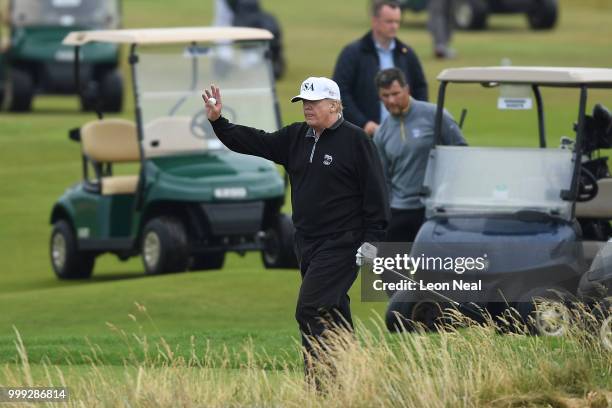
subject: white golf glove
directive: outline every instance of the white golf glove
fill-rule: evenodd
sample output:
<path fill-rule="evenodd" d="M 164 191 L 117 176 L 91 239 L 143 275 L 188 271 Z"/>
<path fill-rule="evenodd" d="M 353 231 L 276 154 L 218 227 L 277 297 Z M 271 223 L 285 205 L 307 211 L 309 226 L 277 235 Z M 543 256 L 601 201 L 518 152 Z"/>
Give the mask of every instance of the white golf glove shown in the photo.
<path fill-rule="evenodd" d="M 377 247 L 365 241 L 358 249 L 356 253 L 356 264 L 361 267 L 367 263 L 373 263 L 374 258 L 376 258 L 377 254 Z"/>

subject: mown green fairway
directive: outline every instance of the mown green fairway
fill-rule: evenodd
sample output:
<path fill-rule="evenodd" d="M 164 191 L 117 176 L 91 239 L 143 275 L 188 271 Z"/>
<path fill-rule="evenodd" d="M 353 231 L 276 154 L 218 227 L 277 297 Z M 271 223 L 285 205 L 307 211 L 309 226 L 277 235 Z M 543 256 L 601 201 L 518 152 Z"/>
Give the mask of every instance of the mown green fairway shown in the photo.
<path fill-rule="evenodd" d="M 33 363 L 46 357 L 55 363 L 87 361 L 80 353 L 90 354 L 90 343 L 99 345 L 103 352 L 102 362 L 119 365 L 129 354 L 128 344 L 107 322 L 127 331 L 165 339 L 171 344 L 188 350 L 192 335 L 202 348 L 208 340 L 213 350 L 238 349 L 251 337 L 257 349 L 299 365 L 300 359 L 297 350 L 297 329 L 293 316 L 299 281 L 298 271 L 265 271 L 257 253 L 245 256 L 229 255 L 224 271 L 189 273 L 145 278 L 139 258 L 123 263 L 109 255 L 99 258 L 91 281 L 59 282 L 53 274 L 48 256 L 49 218 L 52 205 L 66 187 L 78 181 L 81 175 L 81 164 L 78 145 L 68 140 L 67 130 L 93 119 L 94 115 L 79 112 L 76 98 L 40 97 L 35 100 L 34 111 L 29 114 L 0 113 L 0 364 L 17 361 L 13 327 L 20 331 Z M 454 42 L 460 56 L 456 60 L 440 62 L 431 57 L 429 34 L 424 29 L 425 15 L 407 15 L 400 37 L 415 48 L 424 66 L 430 86 L 430 97 L 434 101 L 437 89 L 435 75 L 446 67 L 496 65 L 506 56 L 515 65 L 538 65 L 612 67 L 612 53 L 610 49 L 612 5 L 606 0 L 575 1 L 561 1 L 561 19 L 557 29 L 550 32 L 530 32 L 523 17 L 492 17 L 490 31 L 455 34 Z M 263 0 L 264 7 L 277 15 L 283 25 L 288 66 L 287 76 L 277 84 L 284 124 L 302 119 L 300 106 L 288 103 L 304 78 L 311 75 L 330 76 L 339 50 L 367 29 L 366 1 L 334 2 L 319 0 L 299 1 Z M 448 109 L 457 117 L 464 106 L 470 109 L 464 130 L 469 143 L 535 146 L 536 142 L 536 112 L 506 113 L 497 111 L 494 106 L 497 91 L 463 86 L 450 89 Z M 200 0 L 165 1 L 161 0 L 124 0 L 125 27 L 195 26 L 208 24 L 212 18 L 211 2 Z M 572 125 L 577 115 L 577 91 L 549 91 L 544 92 L 550 146 L 556 146 L 561 135 L 572 136 Z M 384 313 L 385 303 L 362 303 L 357 283 L 351 293 L 354 314 L 363 321 Z M 596 91 L 589 97 L 589 107 L 600 101 L 612 109 L 612 92 Z M 123 117 L 131 117 L 133 105 L 129 97 Z M 150 320 L 137 311 L 136 303 L 146 306 Z M 135 323 L 129 314 L 138 316 Z"/>

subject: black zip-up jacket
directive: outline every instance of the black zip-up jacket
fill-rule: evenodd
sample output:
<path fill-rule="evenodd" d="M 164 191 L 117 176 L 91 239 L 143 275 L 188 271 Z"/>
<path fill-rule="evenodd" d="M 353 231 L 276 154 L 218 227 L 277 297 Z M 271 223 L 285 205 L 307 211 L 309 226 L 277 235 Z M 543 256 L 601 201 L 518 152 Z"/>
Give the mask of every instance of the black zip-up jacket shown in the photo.
<path fill-rule="evenodd" d="M 306 238 L 315 238 L 345 231 L 362 231 L 366 242 L 383 241 L 389 217 L 389 208 L 386 186 L 379 157 L 372 141 L 361 129 L 341 118 L 330 128 L 324 130 L 317 140 L 312 130 L 305 122 L 292 124 L 272 133 L 231 123 L 222 117 L 211 123 L 217 136 L 227 147 L 235 152 L 259 156 L 284 166 L 289 176 L 292 188 L 293 220 L 296 230 Z"/>
<path fill-rule="evenodd" d="M 339 86 L 344 108 L 345 119 L 362 128 L 370 120 L 380 124 L 380 101 L 374 79 L 379 70 L 380 65 L 371 30 L 361 38 L 347 45 L 339 55 L 333 74 L 333 79 Z M 412 48 L 395 38 L 395 47 L 393 51 L 393 65 L 403 72 L 410 88 L 411 94 L 416 100 L 428 101 L 428 87 L 420 61 Z"/>

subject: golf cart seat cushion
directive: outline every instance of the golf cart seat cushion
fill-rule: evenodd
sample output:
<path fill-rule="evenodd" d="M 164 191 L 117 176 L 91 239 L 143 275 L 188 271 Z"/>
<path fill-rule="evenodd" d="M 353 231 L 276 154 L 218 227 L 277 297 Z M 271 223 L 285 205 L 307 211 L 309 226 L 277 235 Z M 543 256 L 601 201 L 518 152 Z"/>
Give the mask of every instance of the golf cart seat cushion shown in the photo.
<path fill-rule="evenodd" d="M 140 161 L 140 154 L 138 142 L 138 138 L 135 124 L 130 121 L 122 119 L 103 119 L 89 122 L 81 128 L 81 139 L 83 151 L 89 158 L 99 163 L 128 162 Z"/>
<path fill-rule="evenodd" d="M 127 175 L 123 176 L 102 177 L 101 190 L 102 195 L 129 194 L 134 194 L 136 191 L 138 183 L 138 175 Z"/>
<path fill-rule="evenodd" d="M 576 216 L 583 218 L 612 218 L 612 178 L 598 179 L 598 193 L 593 199 L 585 202 L 578 202 L 576 205 Z"/>
<path fill-rule="evenodd" d="M 205 150 L 207 146 L 205 138 L 195 137 L 191 130 L 191 126 L 192 118 L 187 116 L 173 116 L 156 118 L 145 125 L 144 130 L 144 148 L 146 157 L 151 157 L 181 152 L 198 151 Z"/>

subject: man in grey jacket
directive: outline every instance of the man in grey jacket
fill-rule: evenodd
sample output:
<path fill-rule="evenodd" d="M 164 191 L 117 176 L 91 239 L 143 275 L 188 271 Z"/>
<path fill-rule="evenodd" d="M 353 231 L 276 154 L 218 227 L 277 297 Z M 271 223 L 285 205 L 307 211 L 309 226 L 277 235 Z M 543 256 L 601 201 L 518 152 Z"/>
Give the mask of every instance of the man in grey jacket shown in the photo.
<path fill-rule="evenodd" d="M 421 202 L 420 195 L 425 174 L 429 152 L 435 143 L 434 132 L 436 105 L 426 102 L 416 100 L 411 97 L 409 87 L 401 70 L 394 67 L 380 71 L 374 79 L 381 99 L 390 114 L 379 127 L 373 139 L 380 156 L 388 189 L 391 212 L 391 218 L 387 232 L 387 242 L 412 242 L 424 220 L 424 208 Z M 459 127 L 448 113 L 444 111 L 441 136 L 441 143 L 448 145 L 465 145 L 466 143 Z"/>

